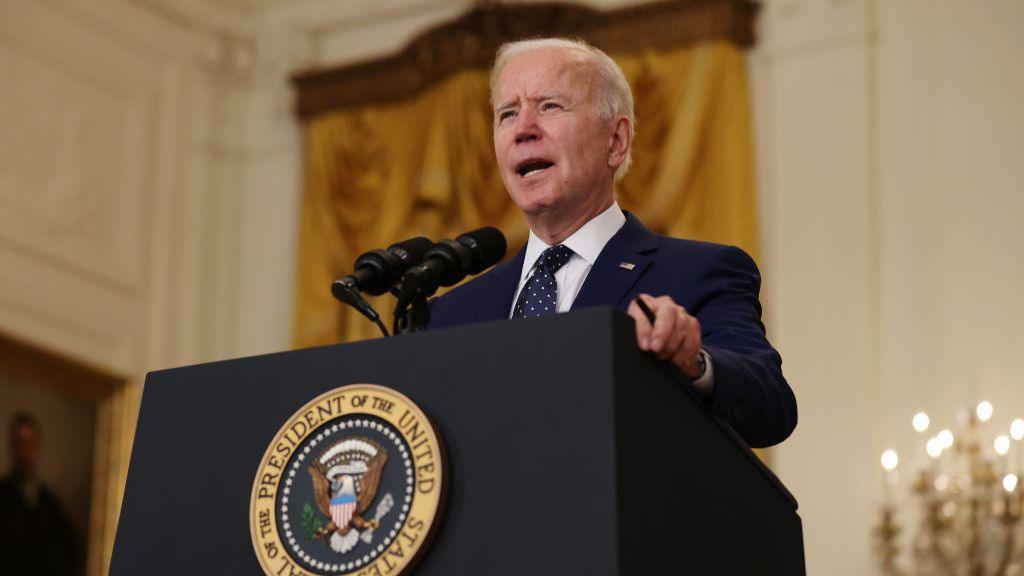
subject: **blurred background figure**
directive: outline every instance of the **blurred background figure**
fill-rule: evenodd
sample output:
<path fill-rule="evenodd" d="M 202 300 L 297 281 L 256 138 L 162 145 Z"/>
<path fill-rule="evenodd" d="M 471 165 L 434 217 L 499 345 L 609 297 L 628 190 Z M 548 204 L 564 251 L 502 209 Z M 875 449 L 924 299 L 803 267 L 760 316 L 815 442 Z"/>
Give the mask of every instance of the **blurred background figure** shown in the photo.
<path fill-rule="evenodd" d="M 62 505 L 54 494 L 37 476 L 37 464 L 39 459 L 41 428 L 34 416 L 20 411 L 13 416 L 10 424 L 11 470 L 0 482 L 0 553 L 6 574 L 68 575 L 76 573 L 76 539 Z"/>

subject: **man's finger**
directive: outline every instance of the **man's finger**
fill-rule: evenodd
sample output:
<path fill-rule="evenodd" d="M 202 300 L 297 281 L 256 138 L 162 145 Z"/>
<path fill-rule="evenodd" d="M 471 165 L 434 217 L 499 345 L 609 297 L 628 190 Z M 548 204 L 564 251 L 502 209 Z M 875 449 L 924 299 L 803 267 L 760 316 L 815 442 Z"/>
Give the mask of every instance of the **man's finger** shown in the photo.
<path fill-rule="evenodd" d="M 689 335 L 685 327 L 685 321 L 686 315 L 681 308 L 676 310 L 676 319 L 673 329 L 669 335 L 668 339 L 663 348 L 658 355 L 660 359 L 667 360 L 673 357 L 684 344 Z"/>
<path fill-rule="evenodd" d="M 699 364 L 697 360 L 702 345 L 699 321 L 692 317 L 688 317 L 682 324 L 681 328 L 687 336 L 680 347 L 673 356 L 670 361 L 681 369 L 689 378 L 695 378 L 699 376 Z"/>
<path fill-rule="evenodd" d="M 651 324 L 634 299 L 627 309 L 627 314 L 635 320 L 637 343 L 641 350 L 647 351 L 649 348 L 649 335 L 651 331 Z"/>
<path fill-rule="evenodd" d="M 650 337 L 650 351 L 660 354 L 666 350 L 666 346 L 676 328 L 676 322 L 678 318 L 677 307 L 668 299 L 663 297 L 655 300 L 653 308 L 656 315 L 656 319 Z"/>

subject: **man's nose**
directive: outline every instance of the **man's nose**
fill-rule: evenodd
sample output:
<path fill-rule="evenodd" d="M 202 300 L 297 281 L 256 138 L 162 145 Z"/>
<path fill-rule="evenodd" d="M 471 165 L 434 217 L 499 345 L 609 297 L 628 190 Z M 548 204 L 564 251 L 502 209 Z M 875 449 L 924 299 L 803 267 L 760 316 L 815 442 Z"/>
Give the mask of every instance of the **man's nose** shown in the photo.
<path fill-rule="evenodd" d="M 532 110 L 524 107 L 516 116 L 515 133 L 515 142 L 518 144 L 539 140 L 540 138 L 540 131 L 536 121 L 537 117 L 536 113 Z"/>

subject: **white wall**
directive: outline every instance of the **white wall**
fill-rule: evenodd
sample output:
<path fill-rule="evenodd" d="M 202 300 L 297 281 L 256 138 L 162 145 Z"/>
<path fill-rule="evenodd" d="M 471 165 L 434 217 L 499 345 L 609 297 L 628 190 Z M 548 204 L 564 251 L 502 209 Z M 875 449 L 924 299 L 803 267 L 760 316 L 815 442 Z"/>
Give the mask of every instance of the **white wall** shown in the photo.
<path fill-rule="evenodd" d="M 159 0 L 11 0 L 0 2 L 0 223 L 0 333 L 134 383 L 99 403 L 94 414 L 98 441 L 95 461 L 89 573 L 102 573 L 112 544 L 138 398 L 138 385 L 148 370 L 286 348 L 289 340 L 300 183 L 297 171 L 276 159 L 282 146 L 297 155 L 296 136 L 268 144 L 252 139 L 252 116 L 273 117 L 253 108 L 255 87 L 266 81 L 284 85 L 286 72 L 264 70 L 274 63 L 258 59 L 244 19 L 195 2 L 162 4 Z M 4 387 L 4 398 L 47 411 L 55 397 L 44 389 Z M 277 112 L 294 134 L 297 126 L 286 106 Z M 191 13 L 174 12 L 169 6 L 200 6 Z M 89 474 L 74 476 L 87 483 Z"/>
<path fill-rule="evenodd" d="M 148 370 L 184 363 L 282 349 L 289 337 L 299 182 L 298 169 L 278 159 L 283 148 L 295 155 L 297 127 L 286 104 L 273 116 L 252 107 L 261 82 L 284 84 L 285 73 L 261 69 L 273 64 L 258 59 L 243 19 L 209 8 L 190 14 L 174 13 L 156 1 L 18 0 L 0 3 L 0 116 L 6 132 L 0 139 L 0 317 L 0 331 L 115 374 L 138 379 Z M 252 118 L 287 118 L 287 125 L 273 142 L 254 138 L 261 125 Z"/>
<path fill-rule="evenodd" d="M 766 306 L 770 330 L 783 353 L 786 372 L 797 393 L 801 421 L 794 436 L 774 452 L 775 469 L 801 502 L 809 574 L 871 574 L 870 536 L 881 491 L 880 453 L 894 446 L 907 463 L 922 456 L 923 448 L 909 424 L 916 410 L 927 410 L 939 427 L 955 427 L 954 411 L 988 397 L 997 408 L 988 436 L 1024 412 L 1024 387 L 1019 385 L 1024 318 L 1024 192 L 1024 73 L 1018 62 L 1024 46 L 1018 27 L 1024 20 L 1024 4 L 1014 0 L 963 2 L 952 0 L 855 0 L 828 2 L 782 0 L 767 3 L 762 17 L 761 44 L 750 61 L 754 90 L 765 249 Z"/>

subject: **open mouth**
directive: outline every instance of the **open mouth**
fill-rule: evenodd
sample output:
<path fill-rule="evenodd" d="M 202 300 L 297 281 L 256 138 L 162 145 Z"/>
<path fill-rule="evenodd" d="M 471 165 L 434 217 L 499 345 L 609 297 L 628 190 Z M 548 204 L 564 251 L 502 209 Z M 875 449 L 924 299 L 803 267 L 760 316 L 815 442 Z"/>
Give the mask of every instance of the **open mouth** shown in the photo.
<path fill-rule="evenodd" d="M 555 164 L 549 160 L 541 159 L 528 159 L 521 162 L 516 165 L 515 172 L 521 177 L 530 177 L 541 173 Z"/>

